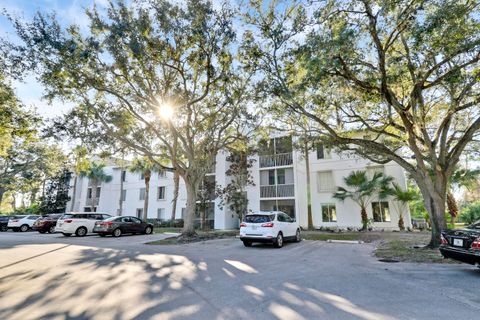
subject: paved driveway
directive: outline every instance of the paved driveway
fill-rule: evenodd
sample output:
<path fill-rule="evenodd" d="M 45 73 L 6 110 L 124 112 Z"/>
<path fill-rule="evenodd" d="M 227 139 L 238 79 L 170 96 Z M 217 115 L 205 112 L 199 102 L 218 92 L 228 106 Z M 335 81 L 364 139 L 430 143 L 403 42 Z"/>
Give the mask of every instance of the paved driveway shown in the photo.
<path fill-rule="evenodd" d="M 240 241 L 228 239 L 178 246 L 152 246 L 142 244 L 148 236 L 134 236 L 115 239 L 93 237 L 79 238 L 65 238 L 55 235 L 0 233 L 0 319 L 256 319 L 480 319 L 480 271 L 468 265 L 425 265 L 398 263 L 394 264 L 381 263 L 371 256 L 373 246 L 366 244 L 354 245 L 306 241 L 279 249 L 263 246 L 244 248 Z"/>

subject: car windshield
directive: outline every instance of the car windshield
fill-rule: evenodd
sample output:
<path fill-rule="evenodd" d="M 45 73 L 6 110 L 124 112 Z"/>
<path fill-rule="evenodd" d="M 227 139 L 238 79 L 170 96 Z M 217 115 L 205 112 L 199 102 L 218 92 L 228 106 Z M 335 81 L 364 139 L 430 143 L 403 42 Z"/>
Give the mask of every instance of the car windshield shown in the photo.
<path fill-rule="evenodd" d="M 13 219 L 21 219 L 27 216 L 23 215 L 16 215 L 11 218 Z"/>
<path fill-rule="evenodd" d="M 465 228 L 472 229 L 480 229 L 480 220 L 477 221 L 470 225 Z"/>
<path fill-rule="evenodd" d="M 274 215 L 258 215 L 252 214 L 254 215 L 246 215 L 244 219 L 244 222 L 251 223 L 264 223 L 268 222 L 273 221 L 274 217 Z"/>

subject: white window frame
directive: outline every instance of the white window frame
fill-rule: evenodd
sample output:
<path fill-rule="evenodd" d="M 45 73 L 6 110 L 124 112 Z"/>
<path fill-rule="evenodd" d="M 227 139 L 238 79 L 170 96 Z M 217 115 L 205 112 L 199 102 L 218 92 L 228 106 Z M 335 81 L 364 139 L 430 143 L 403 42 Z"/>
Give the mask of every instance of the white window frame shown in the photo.
<path fill-rule="evenodd" d="M 317 183 L 317 191 L 320 192 L 332 192 L 336 190 L 335 180 L 334 178 L 333 171 L 331 170 L 326 170 L 324 171 L 317 171 L 317 177 L 316 175 Z M 331 177 L 331 185 L 329 186 L 324 187 L 324 184 L 322 183 L 321 174 L 326 174 L 324 173 L 329 173 Z"/>

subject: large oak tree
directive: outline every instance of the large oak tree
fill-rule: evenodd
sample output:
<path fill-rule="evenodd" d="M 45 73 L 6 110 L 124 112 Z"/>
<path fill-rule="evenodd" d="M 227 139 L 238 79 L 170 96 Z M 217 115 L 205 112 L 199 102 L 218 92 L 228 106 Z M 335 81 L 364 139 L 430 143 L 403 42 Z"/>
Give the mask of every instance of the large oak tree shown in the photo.
<path fill-rule="evenodd" d="M 34 63 L 40 79 L 46 89 L 46 98 L 62 98 L 82 105 L 84 111 L 93 115 L 102 132 L 120 142 L 138 154 L 148 157 L 161 168 L 177 172 L 185 182 L 187 193 L 187 203 L 183 234 L 188 235 L 194 233 L 193 222 L 199 186 L 205 174 L 214 164 L 216 153 L 236 140 L 241 117 L 245 115 L 245 97 L 247 81 L 236 73 L 232 44 L 236 37 L 232 25 L 232 11 L 226 4 L 216 10 L 209 1 L 191 0 L 180 4 L 163 0 L 135 1 L 127 6 L 123 1 L 110 3 L 107 12 L 99 12 L 96 8 L 86 11 L 91 24 L 88 31 L 82 31 L 75 25 L 62 28 L 54 17 L 39 14 L 30 22 L 15 21 L 18 33 L 25 45 L 12 48 L 19 54 L 23 54 Z M 165 157 L 171 160 L 167 166 L 164 161 Z"/>
<path fill-rule="evenodd" d="M 261 84 L 267 94 L 274 96 L 283 109 L 306 115 L 316 124 L 316 130 L 344 149 L 350 149 L 367 158 L 379 163 L 396 162 L 414 178 L 420 189 L 432 223 L 431 247 L 439 245 L 441 229 L 446 228 L 445 211 L 447 184 L 466 147 L 478 138 L 480 126 L 479 89 L 480 21 L 479 1 L 439 0 L 347 0 L 343 1 L 329 0 L 314 3 L 310 6 L 295 2 L 286 4 L 265 6 L 259 1 L 252 1 L 249 9 L 245 11 L 246 20 L 252 25 L 251 32 L 246 34 L 243 47 L 249 58 L 248 66 L 263 75 Z"/>

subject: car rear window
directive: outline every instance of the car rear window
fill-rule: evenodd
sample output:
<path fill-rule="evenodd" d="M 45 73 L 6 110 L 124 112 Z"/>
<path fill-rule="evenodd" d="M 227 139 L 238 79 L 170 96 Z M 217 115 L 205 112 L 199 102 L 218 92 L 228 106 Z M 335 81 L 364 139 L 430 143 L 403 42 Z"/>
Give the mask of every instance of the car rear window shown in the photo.
<path fill-rule="evenodd" d="M 273 214 L 271 215 L 246 215 L 244 219 L 244 222 L 251 223 L 262 223 L 269 222 L 274 220 L 274 216 Z"/>

